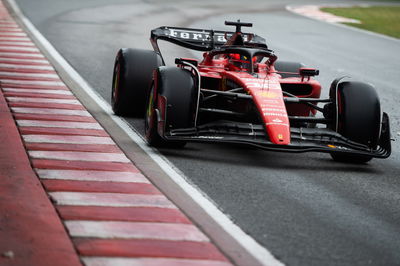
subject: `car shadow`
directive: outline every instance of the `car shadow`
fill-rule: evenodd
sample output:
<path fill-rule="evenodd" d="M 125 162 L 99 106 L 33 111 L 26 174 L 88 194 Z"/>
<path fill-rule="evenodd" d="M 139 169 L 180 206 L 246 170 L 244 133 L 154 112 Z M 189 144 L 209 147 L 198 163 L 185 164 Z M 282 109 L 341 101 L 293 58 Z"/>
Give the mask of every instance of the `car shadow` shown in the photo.
<path fill-rule="evenodd" d="M 180 160 L 188 163 L 203 164 L 218 164 L 251 167 L 282 170 L 282 169 L 295 170 L 324 171 L 341 171 L 349 173 L 353 172 L 369 174 L 380 174 L 383 172 L 375 165 L 380 164 L 378 159 L 372 161 L 368 163 L 358 164 L 337 162 L 332 159 L 329 154 L 316 152 L 302 153 L 289 153 L 268 151 L 242 144 L 222 144 L 190 143 L 183 148 L 176 149 L 166 148 L 160 148 L 159 151 L 165 156 L 172 161 Z"/>

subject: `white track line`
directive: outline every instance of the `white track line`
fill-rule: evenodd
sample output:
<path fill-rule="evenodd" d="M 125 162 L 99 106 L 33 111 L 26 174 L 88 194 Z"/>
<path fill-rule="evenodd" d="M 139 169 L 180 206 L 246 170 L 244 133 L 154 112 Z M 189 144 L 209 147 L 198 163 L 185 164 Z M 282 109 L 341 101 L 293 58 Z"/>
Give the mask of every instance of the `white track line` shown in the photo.
<path fill-rule="evenodd" d="M 21 32 L 15 32 L 17 33 L 11 32 L 0 32 L 0 36 L 3 37 L 9 36 L 18 37 L 26 37 L 27 35 L 25 33 Z"/>
<path fill-rule="evenodd" d="M 42 54 L 38 53 L 32 53 L 26 54 L 10 52 L 0 52 L 0 56 L 8 56 L 18 58 L 22 57 L 27 58 L 31 58 L 29 57 L 36 58 L 44 58 L 44 56 Z M 0 39 L 1 41 L 1 37 Z"/>
<path fill-rule="evenodd" d="M 209 200 L 198 190 L 186 181 L 187 179 L 184 175 L 176 170 L 169 161 L 154 149 L 150 148 L 139 134 L 134 131 L 128 126 L 124 120 L 112 114 L 112 111 L 108 103 L 96 92 L 93 89 L 41 34 L 19 9 L 14 0 L 4 0 L 9 5 L 35 41 L 51 62 L 56 67 L 63 79 L 67 80 L 68 85 L 72 87 L 78 87 L 89 95 L 114 121 L 139 147 L 163 169 L 170 180 L 179 190 L 178 195 L 184 194 L 187 199 L 193 200 L 196 204 L 196 212 L 191 209 L 186 209 L 185 211 L 195 217 L 198 224 L 203 225 L 203 229 L 211 236 L 215 237 L 214 240 L 223 250 L 237 264 L 254 266 L 259 265 L 280 266 L 284 264 L 276 259 L 271 253 L 238 227 Z M 200 216 L 195 213 L 199 213 L 198 209 L 205 214 Z M 151 180 L 156 183 L 160 180 Z"/>
<path fill-rule="evenodd" d="M 54 202 L 59 205 L 86 206 L 97 206 L 120 207 L 156 207 L 163 208 L 176 209 L 178 208 L 163 195 L 149 195 L 133 194 L 111 193 L 96 193 L 74 192 L 50 192 L 49 194 Z"/>
<path fill-rule="evenodd" d="M 12 111 L 15 113 L 36 114 L 60 115 L 68 115 L 77 116 L 92 117 L 89 112 L 82 110 L 76 110 L 48 108 L 35 108 L 15 107 L 11 107 Z"/>
<path fill-rule="evenodd" d="M 47 103 L 62 104 L 81 105 L 81 104 L 78 100 L 70 99 L 58 99 L 42 98 L 22 97 L 6 97 L 6 98 L 8 102 L 19 103 Z"/>
<path fill-rule="evenodd" d="M 21 30 L 16 24 L 12 25 L 14 24 L 5 24 L 1 22 L 0 25 L 0 30 L 3 31 L 22 32 L 21 31 Z"/>
<path fill-rule="evenodd" d="M 25 69 L 42 70 L 54 70 L 54 68 L 53 67 L 49 65 L 50 66 L 45 66 L 27 65 L 22 65 L 8 64 L 0 63 L 0 68 L 17 69 Z"/>
<path fill-rule="evenodd" d="M 11 21 L 6 23 L 7 22 L 1 21 L 0 24 L 0 28 L 18 28 L 19 30 L 19 26 L 16 23 Z"/>
<path fill-rule="evenodd" d="M 39 169 L 35 169 L 38 175 L 42 179 L 70 180 L 81 181 L 90 181 L 113 182 L 136 183 L 144 183 L 148 184 L 151 182 L 140 173 L 125 172 L 103 171 L 77 170 L 55 170 Z"/>
<path fill-rule="evenodd" d="M 2 27 L 0 25 L 1 32 L 19 32 L 19 33 L 23 32 L 20 28 L 16 27 L 12 28 L 6 27 L 8 28 Z"/>
<path fill-rule="evenodd" d="M 23 127 L 39 127 L 60 128 L 66 128 L 87 129 L 96 129 L 103 130 L 103 128 L 97 123 L 76 122 L 70 122 L 52 121 L 32 120 L 17 120 L 17 122 L 18 126 Z"/>
<path fill-rule="evenodd" d="M 114 238 L 125 239 L 151 239 L 175 241 L 186 241 L 205 242 L 209 242 L 209 239 L 197 229 L 197 227 L 191 224 L 164 223 L 146 222 L 134 222 L 100 221 L 65 221 L 65 224 L 69 232 L 72 237 L 86 237 L 114 239 Z"/>
<path fill-rule="evenodd" d="M 3 46 L 8 46 L 8 47 L 16 45 L 14 46 L 21 46 L 36 47 L 34 43 L 30 41 L 25 41 L 21 42 L 20 40 L 20 42 L 5 40 L 0 40 L 0 45 Z"/>
<path fill-rule="evenodd" d="M 4 45 L 0 45 L 0 50 L 5 50 L 22 51 L 34 52 L 38 52 L 40 51 L 36 48 L 30 47 L 22 47 L 14 46 Z"/>
<path fill-rule="evenodd" d="M 86 266 L 163 266 L 167 265 L 182 266 L 231 266 L 232 264 L 222 261 L 211 260 L 187 259 L 163 258 L 137 258 L 115 257 L 92 257 L 81 257 L 81 258 Z"/>
<path fill-rule="evenodd" d="M 47 143 L 70 144 L 86 144 L 107 145 L 115 145 L 114 141 L 109 137 L 86 136 L 59 135 L 41 135 L 33 134 L 31 135 L 22 135 L 23 138 L 25 142 L 30 143 Z"/>
<path fill-rule="evenodd" d="M 7 88 L 3 88 L 3 91 L 6 92 L 17 92 L 24 93 L 41 94 L 45 94 L 64 95 L 73 95 L 70 91 L 66 90 L 53 90 L 49 89 L 44 90 L 36 89 L 25 89 Z"/>
<path fill-rule="evenodd" d="M 7 76 L 21 77 L 38 78 L 51 78 L 58 79 L 59 81 L 59 77 L 57 74 L 43 73 L 23 73 L 4 71 L 0 71 L 0 75 Z"/>
<path fill-rule="evenodd" d="M 109 162 L 126 163 L 130 163 L 130 160 L 122 153 L 110 153 L 88 152 L 64 151 L 27 151 L 31 158 L 36 159 L 59 160 L 71 161 L 94 162 Z"/>
<path fill-rule="evenodd" d="M 0 36 L 0 41 L 27 41 L 25 42 L 32 41 L 28 38 L 26 37 L 4 37 Z"/>
<path fill-rule="evenodd" d="M 27 63 L 37 63 L 48 64 L 48 61 L 40 58 L 25 59 L 17 58 L 2 57 L 0 55 L 0 61 L 12 62 Z"/>
<path fill-rule="evenodd" d="M 27 37 L 27 35 L 23 32 L 0 32 L 0 36 L 3 37 L 9 37 L 7 36 L 16 37 Z"/>
<path fill-rule="evenodd" d="M 2 79 L 2 83 L 7 84 L 12 84 L 29 85 L 48 86 L 65 86 L 65 84 L 63 82 L 59 81 L 40 81 L 22 80 L 16 80 L 6 79 Z"/>

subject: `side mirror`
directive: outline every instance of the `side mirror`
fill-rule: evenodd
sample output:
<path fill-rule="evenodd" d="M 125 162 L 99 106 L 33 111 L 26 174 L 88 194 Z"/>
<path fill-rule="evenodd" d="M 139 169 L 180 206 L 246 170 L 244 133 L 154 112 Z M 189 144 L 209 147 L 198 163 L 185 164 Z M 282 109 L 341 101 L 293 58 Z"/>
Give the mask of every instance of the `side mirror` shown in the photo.
<path fill-rule="evenodd" d="M 311 80 L 310 79 L 310 77 L 319 75 L 319 70 L 312 68 L 299 68 L 299 74 L 301 77 L 301 81 L 304 81 L 305 77 L 307 77 L 307 81 Z"/>
<path fill-rule="evenodd" d="M 304 77 L 308 77 L 315 76 L 319 75 L 319 70 L 312 68 L 300 68 L 299 71 L 300 76 Z"/>

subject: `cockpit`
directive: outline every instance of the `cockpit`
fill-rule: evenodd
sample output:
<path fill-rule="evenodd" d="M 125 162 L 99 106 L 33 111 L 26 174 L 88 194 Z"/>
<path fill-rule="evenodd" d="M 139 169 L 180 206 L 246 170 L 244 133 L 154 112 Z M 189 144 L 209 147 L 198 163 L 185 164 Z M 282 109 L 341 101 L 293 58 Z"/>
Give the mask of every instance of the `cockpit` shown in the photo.
<path fill-rule="evenodd" d="M 203 61 L 203 65 L 213 65 L 216 67 L 223 67 L 227 70 L 232 71 L 254 73 L 265 73 L 270 66 L 272 64 L 276 61 L 276 57 L 271 50 L 268 50 L 251 48 L 228 46 L 211 51 L 209 54 L 204 55 L 206 56 Z"/>

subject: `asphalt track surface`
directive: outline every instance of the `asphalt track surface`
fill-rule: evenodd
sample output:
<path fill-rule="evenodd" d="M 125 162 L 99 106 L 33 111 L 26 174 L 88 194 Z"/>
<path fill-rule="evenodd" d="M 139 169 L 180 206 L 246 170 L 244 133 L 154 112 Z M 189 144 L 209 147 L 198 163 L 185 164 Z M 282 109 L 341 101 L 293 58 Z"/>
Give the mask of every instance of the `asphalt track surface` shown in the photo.
<path fill-rule="evenodd" d="M 236 223 L 284 263 L 290 265 L 398 265 L 400 261 L 400 155 L 399 151 L 400 119 L 398 103 L 400 78 L 400 42 L 309 19 L 287 12 L 284 6 L 295 1 L 254 1 L 251 6 L 238 1 L 181 1 L 89 0 L 85 1 L 73 0 L 16 0 L 22 10 L 41 32 L 103 98 L 109 101 L 114 56 L 120 47 L 152 48 L 148 40 L 151 29 L 162 25 L 191 26 L 205 28 L 224 29 L 223 24 L 224 19 L 239 19 L 255 23 L 252 31 L 266 38 L 269 45 L 282 59 L 300 61 L 309 66 L 316 66 L 322 72 L 319 78 L 325 89 L 322 95 L 326 96 L 328 86 L 334 78 L 345 74 L 375 84 L 378 89 L 383 109 L 391 117 L 392 137 L 397 140 L 392 143 L 393 152 L 391 158 L 384 160 L 376 159 L 365 165 L 342 164 L 332 161 L 328 155 L 315 153 L 301 154 L 274 153 L 241 146 L 225 145 L 190 144 L 183 150 L 160 150 L 164 155 Z M 143 133 L 143 122 L 138 119 L 126 119 L 138 131 Z M 165 45 L 164 50 L 172 59 L 174 53 L 179 54 L 173 46 Z M 293 4 L 307 3 L 307 1 L 297 1 Z"/>

